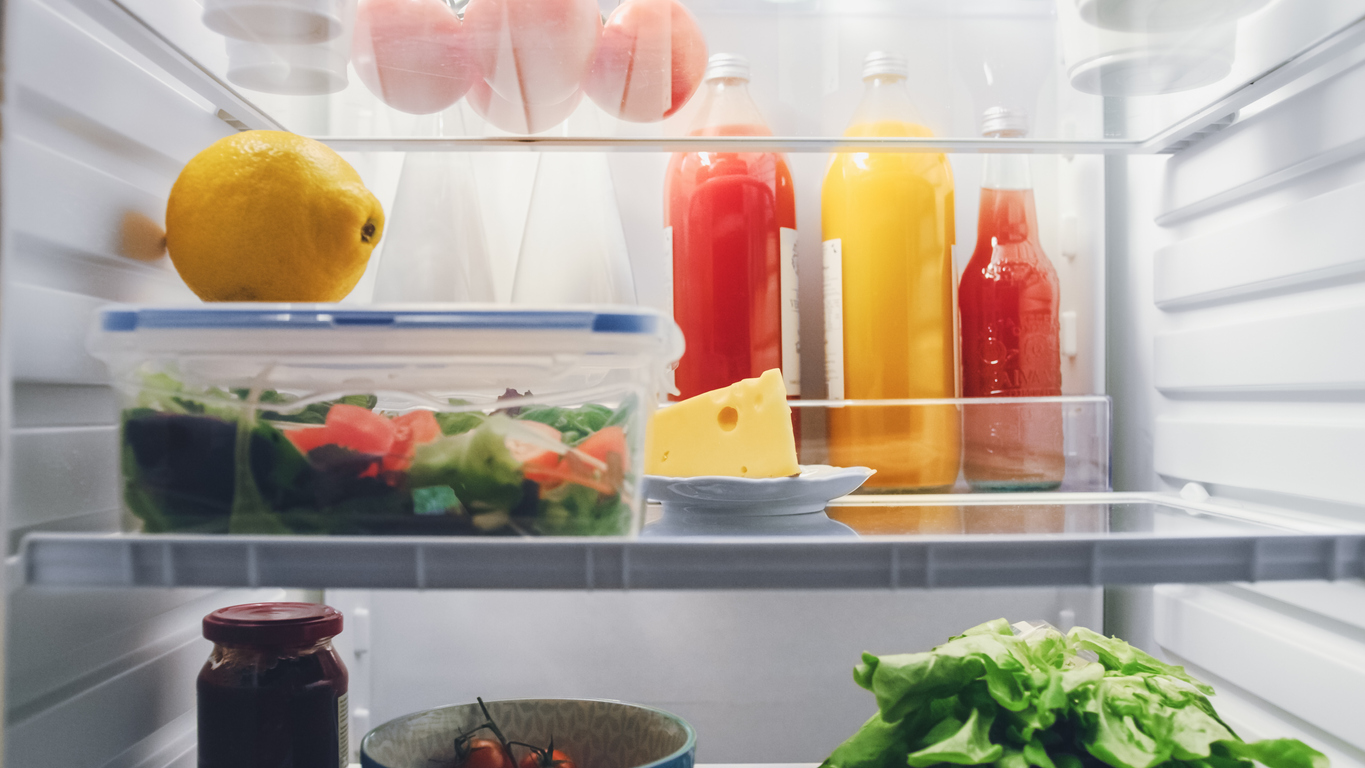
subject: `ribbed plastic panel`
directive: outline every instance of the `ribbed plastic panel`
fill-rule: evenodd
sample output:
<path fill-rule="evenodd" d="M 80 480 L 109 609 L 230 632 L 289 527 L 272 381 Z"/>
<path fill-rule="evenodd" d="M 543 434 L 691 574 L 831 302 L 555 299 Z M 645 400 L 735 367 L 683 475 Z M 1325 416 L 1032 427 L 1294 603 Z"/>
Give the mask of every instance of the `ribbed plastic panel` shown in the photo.
<path fill-rule="evenodd" d="M 28 583 L 45 586 L 374 588 L 379 589 L 903 589 L 948 587 L 1051 586 L 1356 578 L 1365 574 L 1365 532 L 1355 529 L 1306 531 L 1277 528 L 1237 514 L 1131 499 L 1109 503 L 1055 493 L 1047 502 L 965 505 L 980 521 L 995 518 L 1001 525 L 975 525 L 972 532 L 851 538 L 765 537 L 698 537 L 626 541 L 595 539 L 481 539 L 444 537 L 346 537 L 36 534 L 26 537 L 23 552 Z M 1004 524 L 1032 511 L 1046 515 L 1054 524 L 1022 529 Z M 942 509 L 953 504 L 949 500 L 893 507 L 897 510 Z"/>

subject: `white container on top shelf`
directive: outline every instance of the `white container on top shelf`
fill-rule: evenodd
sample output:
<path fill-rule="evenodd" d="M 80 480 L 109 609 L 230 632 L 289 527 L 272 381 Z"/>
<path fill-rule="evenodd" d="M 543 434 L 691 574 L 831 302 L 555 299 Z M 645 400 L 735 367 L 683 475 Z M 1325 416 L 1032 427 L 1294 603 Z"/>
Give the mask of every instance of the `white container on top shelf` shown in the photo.
<path fill-rule="evenodd" d="M 1115 97 L 1147 96 L 1187 91 L 1220 81 L 1231 72 L 1236 52 L 1236 19 L 1216 17 L 1190 24 L 1165 23 L 1157 8 L 1149 17 L 1136 12 L 1113 24 L 1085 23 L 1084 13 L 1097 14 L 1096 6 L 1102 5 L 1107 9 L 1111 4 L 1077 0 L 1076 4 L 1062 3 L 1059 8 L 1061 39 L 1067 76 L 1072 88 L 1088 94 Z M 1118 15 L 1105 10 L 1098 18 L 1102 21 Z M 1150 27 L 1143 25 L 1148 18 L 1154 19 Z M 1144 2 L 1143 6 L 1155 6 L 1154 2 Z"/>
<path fill-rule="evenodd" d="M 229 38 L 266 43 L 314 44 L 327 42 L 341 36 L 346 23 L 347 0 L 204 0 L 203 23 L 210 29 Z"/>

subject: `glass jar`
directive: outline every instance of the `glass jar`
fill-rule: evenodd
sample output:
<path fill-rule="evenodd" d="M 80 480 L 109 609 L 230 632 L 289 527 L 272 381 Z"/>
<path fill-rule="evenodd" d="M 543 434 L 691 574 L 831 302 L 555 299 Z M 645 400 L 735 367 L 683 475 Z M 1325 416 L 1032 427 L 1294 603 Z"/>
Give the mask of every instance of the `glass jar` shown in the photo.
<path fill-rule="evenodd" d="M 349 755 L 347 698 L 348 672 L 330 640 L 342 631 L 343 615 L 331 607 L 314 603 L 274 602 L 237 605 L 216 610 L 203 619 L 203 635 L 215 645 L 197 680 L 198 716 L 198 766 L 207 768 L 346 768 Z"/>

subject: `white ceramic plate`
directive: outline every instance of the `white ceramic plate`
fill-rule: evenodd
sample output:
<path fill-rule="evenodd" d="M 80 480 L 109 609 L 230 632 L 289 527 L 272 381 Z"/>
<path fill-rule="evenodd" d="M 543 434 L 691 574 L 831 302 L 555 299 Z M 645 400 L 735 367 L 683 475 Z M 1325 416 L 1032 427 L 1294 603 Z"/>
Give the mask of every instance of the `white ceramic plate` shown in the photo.
<path fill-rule="evenodd" d="M 866 467 L 841 468 L 822 465 L 805 465 L 798 476 L 756 479 L 718 476 L 680 478 L 646 475 L 642 487 L 647 500 L 663 503 L 663 519 L 645 528 L 644 536 L 697 535 L 854 535 L 851 529 L 828 518 L 823 511 L 830 501 L 853 492 L 876 472 Z"/>

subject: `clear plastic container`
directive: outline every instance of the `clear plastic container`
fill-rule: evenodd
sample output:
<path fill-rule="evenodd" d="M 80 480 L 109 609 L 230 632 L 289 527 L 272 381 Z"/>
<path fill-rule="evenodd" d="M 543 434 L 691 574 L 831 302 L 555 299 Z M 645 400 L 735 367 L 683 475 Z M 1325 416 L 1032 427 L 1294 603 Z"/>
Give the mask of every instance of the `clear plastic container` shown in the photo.
<path fill-rule="evenodd" d="M 463 308 L 407 306 L 401 309 L 323 305 L 224 304 L 189 308 L 110 307 L 100 313 L 90 339 L 90 351 L 108 364 L 123 405 L 120 434 L 124 501 L 130 529 L 148 532 L 344 534 L 631 535 L 639 529 L 642 501 L 637 494 L 644 430 L 667 368 L 682 353 L 682 335 L 671 321 L 655 311 L 630 307 L 535 309 L 467 305 Z"/>
<path fill-rule="evenodd" d="M 795 401 L 789 403 L 799 415 L 798 459 L 802 465 L 833 464 L 841 466 L 863 465 L 895 478 L 948 465 L 963 467 L 945 480 L 935 492 L 958 493 L 1041 490 L 1068 492 L 1106 492 L 1111 490 L 1111 402 L 1106 395 L 1085 396 Z M 1026 483 L 994 484 L 974 481 L 973 472 L 979 477 L 1001 467 L 1027 467 L 1038 451 L 1036 445 L 1020 436 L 1029 434 L 1025 427 L 1040 420 L 1057 424 L 1060 431 L 1060 467 L 1050 467 L 1047 482 L 1030 486 Z M 941 434 L 954 434 L 964 423 L 982 425 L 991 431 L 993 441 L 963 455 L 963 445 L 957 440 L 924 441 L 908 438 L 925 423 L 939 426 Z M 901 428 L 863 435 L 850 462 L 850 445 L 834 429 L 847 420 L 857 423 L 884 423 Z M 860 494 L 923 494 L 925 489 L 895 480 L 878 484 L 869 482 L 856 491 Z"/>

